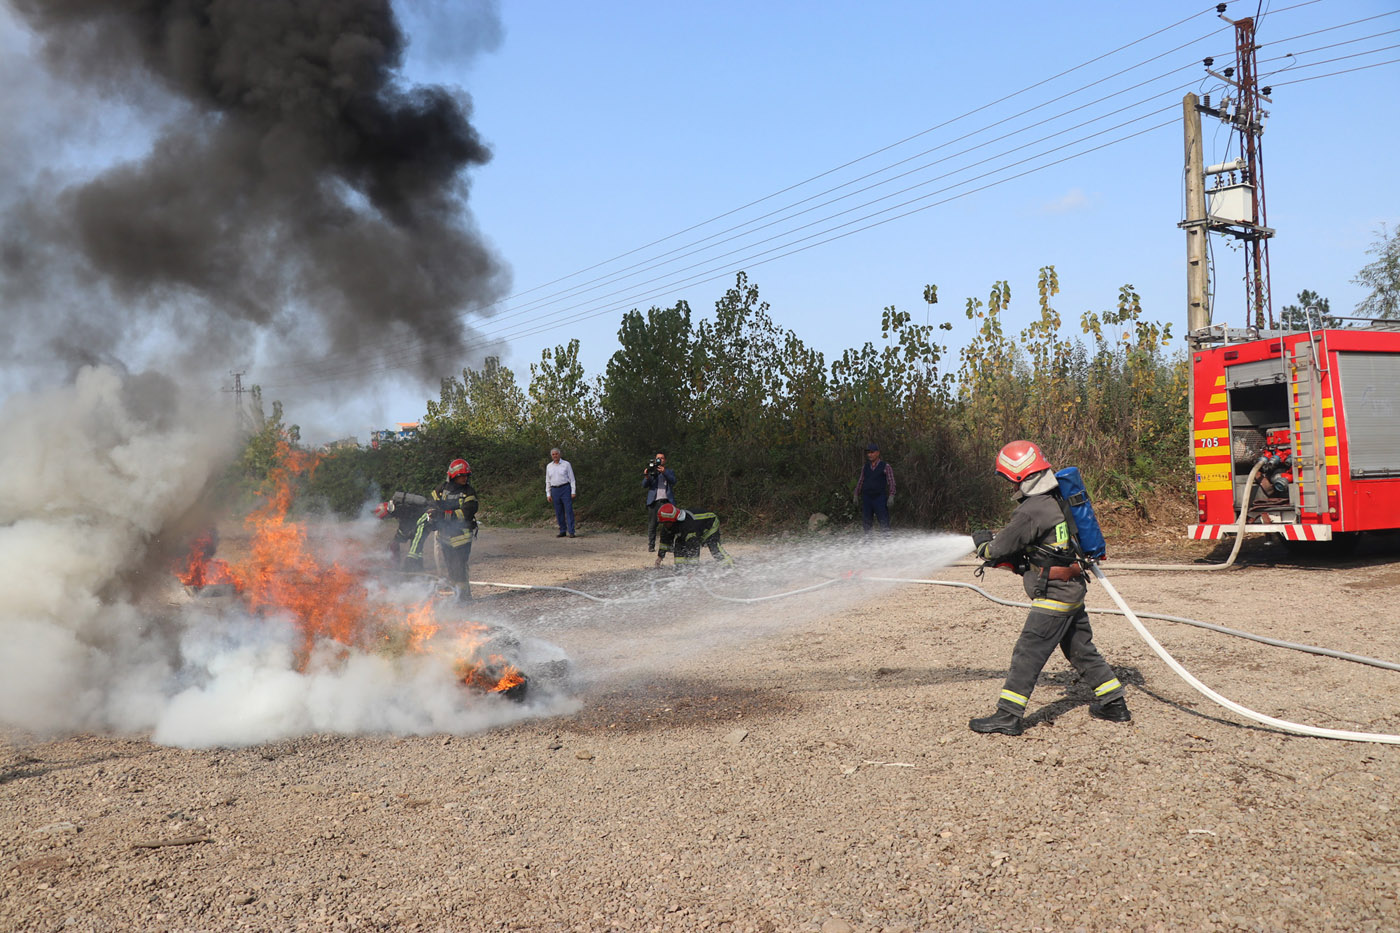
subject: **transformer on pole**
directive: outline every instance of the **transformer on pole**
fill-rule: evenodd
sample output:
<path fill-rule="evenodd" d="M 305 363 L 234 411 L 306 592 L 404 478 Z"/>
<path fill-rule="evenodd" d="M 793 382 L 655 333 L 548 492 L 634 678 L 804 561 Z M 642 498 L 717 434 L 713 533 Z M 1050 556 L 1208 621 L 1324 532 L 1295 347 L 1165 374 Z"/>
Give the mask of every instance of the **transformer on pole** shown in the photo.
<path fill-rule="evenodd" d="M 1207 73 L 1232 87 L 1213 109 L 1208 94 L 1198 110 L 1216 117 L 1231 128 L 1232 143 L 1238 147 L 1238 157 L 1206 168 L 1203 172 L 1213 180 L 1206 192 L 1206 230 L 1231 236 L 1243 242 L 1245 258 L 1246 325 L 1261 329 L 1274 326 L 1271 302 L 1268 241 L 1276 232 L 1267 225 L 1261 136 L 1268 116 L 1261 103 L 1270 103 L 1270 88 L 1258 88 L 1254 18 L 1231 20 L 1223 16 L 1224 4 L 1218 5 L 1222 19 L 1236 27 L 1236 64 L 1218 73 L 1212 70 L 1213 59 L 1204 59 Z"/>

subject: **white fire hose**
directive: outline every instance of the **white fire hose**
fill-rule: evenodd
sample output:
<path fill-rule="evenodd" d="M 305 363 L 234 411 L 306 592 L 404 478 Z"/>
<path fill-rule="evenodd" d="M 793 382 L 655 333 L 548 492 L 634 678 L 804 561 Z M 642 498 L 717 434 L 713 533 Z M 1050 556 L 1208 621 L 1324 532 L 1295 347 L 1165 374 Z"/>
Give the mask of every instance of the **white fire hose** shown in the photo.
<path fill-rule="evenodd" d="M 1246 718 L 1292 733 L 1333 739 L 1391 744 L 1400 744 L 1400 735 L 1327 729 L 1292 722 L 1265 715 L 1251 710 L 1220 695 L 1202 683 L 1170 655 L 1146 629 L 1112 584 L 1098 567 L 1091 565 L 1093 573 L 1128 619 L 1139 635 L 1172 670 L 1204 696 Z"/>
<path fill-rule="evenodd" d="M 1233 547 L 1228 557 L 1223 563 L 1209 564 L 1113 564 L 1115 570 L 1151 571 L 1210 571 L 1226 569 L 1232 566 L 1241 549 L 1244 536 L 1244 530 L 1248 520 L 1249 505 L 1256 480 L 1263 463 L 1262 459 L 1257 461 L 1249 474 L 1241 497 L 1238 516 L 1235 522 L 1235 539 Z"/>

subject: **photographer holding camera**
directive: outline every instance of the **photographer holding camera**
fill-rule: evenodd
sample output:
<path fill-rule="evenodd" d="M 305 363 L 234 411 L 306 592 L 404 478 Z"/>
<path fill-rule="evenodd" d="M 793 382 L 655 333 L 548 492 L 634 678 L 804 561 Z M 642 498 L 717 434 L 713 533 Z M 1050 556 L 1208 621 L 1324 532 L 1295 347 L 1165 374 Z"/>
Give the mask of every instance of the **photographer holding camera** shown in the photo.
<path fill-rule="evenodd" d="M 675 504 L 674 489 L 676 482 L 675 473 L 666 466 L 666 455 L 664 451 L 657 453 L 644 469 L 643 486 L 646 491 L 646 505 L 649 511 L 648 540 L 648 551 L 653 552 L 655 548 L 658 524 L 657 511 L 661 505 L 668 503 Z"/>

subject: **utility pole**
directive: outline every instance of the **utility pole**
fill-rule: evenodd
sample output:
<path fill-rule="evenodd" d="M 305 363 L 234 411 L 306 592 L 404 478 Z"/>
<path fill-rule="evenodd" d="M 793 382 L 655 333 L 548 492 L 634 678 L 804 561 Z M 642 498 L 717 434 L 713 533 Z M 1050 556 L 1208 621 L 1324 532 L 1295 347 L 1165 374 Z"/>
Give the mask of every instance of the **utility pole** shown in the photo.
<path fill-rule="evenodd" d="M 250 390 L 245 389 L 241 381 L 242 376 L 246 374 L 246 371 L 229 372 L 233 379 L 233 388 L 224 387 L 223 391 L 232 393 L 235 401 L 235 413 L 237 426 L 240 433 L 245 434 L 249 433 L 249 417 L 243 402 L 243 395 Z"/>
<path fill-rule="evenodd" d="M 1207 302 L 1209 287 L 1209 269 L 1207 261 L 1207 219 L 1204 180 L 1204 170 L 1199 97 L 1189 92 L 1183 99 L 1183 123 L 1185 142 L 1186 217 L 1180 225 L 1187 233 L 1187 323 L 1187 340 L 1192 341 L 1192 334 L 1209 326 L 1211 322 L 1211 309 Z"/>
<path fill-rule="evenodd" d="M 1239 155 L 1233 160 L 1204 168 L 1204 175 L 1214 177 L 1213 187 L 1207 190 L 1207 230 L 1235 237 L 1245 245 L 1246 324 L 1260 329 L 1274 326 L 1271 301 L 1268 241 L 1276 232 L 1267 226 L 1261 137 L 1268 114 L 1260 102 L 1270 103 L 1271 88 L 1258 88 L 1254 18 L 1235 21 L 1224 17 L 1225 4 L 1217 5 L 1221 18 L 1236 27 L 1236 64 L 1220 73 L 1211 70 L 1213 59 L 1204 59 L 1207 73 L 1230 86 L 1216 109 L 1211 107 L 1208 95 L 1198 109 L 1227 123 L 1238 138 Z M 1192 183 L 1188 159 L 1188 193 Z"/>

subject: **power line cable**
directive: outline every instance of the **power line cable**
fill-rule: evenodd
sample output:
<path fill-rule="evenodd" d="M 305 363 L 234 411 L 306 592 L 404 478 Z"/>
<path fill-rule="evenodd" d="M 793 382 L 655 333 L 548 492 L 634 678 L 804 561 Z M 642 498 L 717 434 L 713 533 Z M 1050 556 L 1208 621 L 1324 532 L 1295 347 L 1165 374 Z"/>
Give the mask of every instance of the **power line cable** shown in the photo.
<path fill-rule="evenodd" d="M 1280 69 L 1260 75 L 1259 81 L 1284 72 L 1316 67 L 1396 49 L 1400 47 L 1400 43 L 1387 46 L 1314 62 L 1302 63 L 1286 69 Z"/>
<path fill-rule="evenodd" d="M 785 231 L 718 257 L 714 257 L 627 287 L 556 312 L 544 321 L 525 322 L 520 325 L 499 331 L 488 331 L 480 335 L 481 340 L 478 344 L 487 340 L 500 341 L 523 335 L 520 327 L 530 328 L 529 333 L 539 332 L 538 327 L 546 329 L 576 320 L 594 316 L 593 311 L 597 309 L 596 302 L 615 298 L 632 290 L 654 284 L 664 279 L 752 248 L 781 239 L 802 230 L 844 215 L 917 188 L 932 182 L 924 182 L 887 196 L 837 213 L 794 229 Z M 779 245 L 746 257 L 740 264 L 811 238 L 879 215 L 937 195 L 1039 158 L 1154 116 L 1171 109 L 1177 105 L 1173 104 L 1116 125 L 1034 154 L 1010 164 L 993 169 L 973 177 L 944 187 L 923 196 L 889 207 L 797 240 Z M 985 164 L 1026 147 L 1021 146 L 979 161 L 959 171 Z M 566 318 L 558 319 L 562 315 L 592 303 L 592 308 Z M 669 289 L 692 283 L 689 278 L 669 283 L 663 288 Z M 364 372 L 364 367 L 354 364 L 346 364 L 355 371 Z M 383 362 L 390 368 L 394 368 L 397 360 L 387 359 Z M 1047 139 L 1062 134 L 1051 134 Z M 604 308 L 603 314 L 612 308 Z M 727 266 L 735 265 L 729 262 Z"/>
<path fill-rule="evenodd" d="M 516 297 L 532 292 L 572 277 L 595 268 L 605 265 L 625 256 L 638 252 L 658 243 L 671 239 L 684 233 L 706 225 L 726 216 L 732 215 L 756 204 L 761 203 L 786 192 L 803 186 L 815 180 L 834 173 L 852 165 L 894 148 L 911 140 L 927 134 L 933 131 L 964 119 L 969 116 L 1011 99 L 1050 82 L 1088 66 L 1164 33 L 1211 11 L 1207 10 L 1192 15 L 1160 29 L 1156 31 L 1089 60 L 1057 74 L 1027 86 L 1017 91 L 977 108 L 970 110 L 965 113 L 932 127 L 881 148 L 842 165 L 812 177 L 806 180 L 759 199 L 698 224 L 693 225 L 677 233 L 629 251 L 617 257 L 596 264 L 578 272 L 557 279 L 543 286 L 537 286 L 515 295 L 484 306 L 479 311 L 495 306 Z M 977 133 L 1017 118 L 1021 116 L 1079 92 L 1089 87 L 1095 86 L 1150 62 L 1174 53 L 1204 39 L 1226 27 L 1219 28 L 1201 37 L 1176 48 L 1159 54 L 1113 74 L 1059 96 L 1020 113 L 996 122 L 951 141 L 947 142 L 936 148 L 940 148 Z M 846 183 L 841 187 L 852 184 L 867 177 L 890 169 L 918 157 L 921 154 L 916 154 L 870 174 Z M 421 338 L 407 338 L 400 343 L 404 346 L 423 345 L 427 342 Z M 530 308 L 513 310 L 507 317 L 523 313 Z M 1305 6 L 1312 2 L 1318 2 L 1318 0 L 1306 0 L 1308 1 L 1297 6 Z M 394 344 L 389 344 L 381 349 L 388 349 Z M 537 303 L 545 299 L 536 299 L 533 303 Z M 495 316 L 495 320 L 500 320 L 502 316 Z M 811 197 L 821 197 L 820 193 Z M 926 150 L 924 154 L 935 150 Z M 286 364 L 287 366 L 304 364 Z M 796 203 L 800 204 L 811 198 Z M 565 289 L 566 292 L 574 289 Z"/>
<path fill-rule="evenodd" d="M 504 334 L 500 336 L 493 337 L 489 342 L 490 343 L 495 343 L 500 341 L 506 339 L 513 337 L 523 336 L 539 332 L 542 330 L 549 329 L 553 327 L 561 325 L 570 321 L 575 320 L 582 319 L 580 316 L 576 315 L 565 321 L 561 321 L 552 323 L 545 327 L 534 326 L 534 329 L 528 330 L 521 330 L 518 328 L 511 328 L 509 333 Z M 774 193 L 776 195 L 771 195 L 765 198 L 755 202 L 751 202 L 750 204 L 759 203 L 772 197 L 782 193 L 786 191 L 792 190 L 794 188 L 799 187 L 807 182 L 803 182 L 798 184 L 799 185 L 790 186 L 782 191 Z M 780 237 L 787 236 L 794 233 L 813 225 L 812 224 L 808 224 L 797 228 L 794 230 L 787 231 L 776 236 Z M 765 251 L 756 255 L 760 257 L 768 253 L 778 249 L 782 249 L 791 244 L 785 244 L 782 246 L 774 247 L 774 249 Z M 1166 27 L 1162 30 L 1160 30 L 1156 33 L 1151 34 L 1156 35 L 1162 32 L 1166 31 L 1166 29 L 1172 28 L 1177 25 L 1180 25 L 1180 23 L 1186 22 L 1195 17 L 1189 17 L 1185 20 L 1183 20 L 1176 24 L 1173 24 L 1173 27 Z M 823 177 L 830 174 L 835 171 L 837 171 L 841 168 L 846 166 L 840 166 L 836 168 L 838 169 L 834 169 L 822 174 L 817 176 L 813 176 L 813 179 Z M 1053 79 L 1054 78 L 1050 78 L 1032 85 L 1028 86 L 1028 88 L 1022 91 L 1039 86 Z M 890 145 L 892 146 L 885 147 L 880 150 L 876 150 L 875 152 L 870 154 L 871 155 L 877 154 L 882 151 L 886 151 L 890 148 L 892 148 L 900 143 L 895 143 Z M 1054 76 L 1057 77 L 1064 75 L 1062 74 L 1067 74 L 1084 66 L 1076 66 L 1076 69 L 1069 69 L 1065 72 L 1061 72 L 1060 75 Z M 1357 69 L 1349 69 L 1345 71 L 1337 72 L 1332 73 L 1334 74 L 1341 74 L 1348 73 L 1351 71 L 1362 70 L 1364 69 L 1359 68 Z M 976 113 L 981 110 L 985 109 L 987 107 L 992 105 L 986 105 L 983 107 L 977 108 L 974 110 L 968 112 L 968 114 Z M 1294 7 L 1284 8 L 1287 9 L 1292 9 L 1298 6 L 1305 6 L 1312 2 L 1317 2 L 1317 0 L 1309 0 L 1309 3 L 1304 3 L 1298 4 Z M 727 216 L 738 211 L 743 209 L 742 207 L 741 208 L 737 208 L 733 211 L 727 212 L 725 213 L 727 214 L 719 215 L 720 217 Z M 607 311 L 613 309 L 605 309 L 601 312 L 590 313 L 584 316 L 596 316 L 596 313 L 607 313 Z M 1091 59 L 1090 62 L 1084 64 L 1088 64 L 1098 60 L 1108 55 L 1114 53 L 1104 53 L 1106 54 L 1095 59 Z M 883 212 L 876 212 L 876 214 L 868 215 L 867 214 L 867 218 L 858 218 L 857 221 L 852 222 L 857 222 L 862 219 L 866 219 L 869 217 L 878 216 L 878 214 Z M 635 287 L 640 287 L 647 284 L 651 284 L 653 282 L 657 280 L 653 279 L 643 283 Z M 1133 43 L 1130 43 L 1127 45 L 1120 47 L 1120 49 L 1114 51 L 1120 51 L 1121 49 L 1130 47 L 1132 45 L 1137 44 L 1137 42 Z M 1001 100 L 1005 100 L 1017 95 L 1013 94 L 992 103 L 997 103 Z M 472 346 L 484 345 L 489 341 L 480 341 Z M 901 142 L 907 141 L 909 139 L 915 138 L 920 135 L 923 135 L 923 133 L 919 134 L 916 134 L 913 136 L 906 138 L 907 139 Z M 1384 51 L 1382 50 L 1372 50 L 1368 53 L 1357 53 L 1360 54 L 1372 54 L 1379 51 Z M 895 195 L 890 195 L 878 200 L 883 200 L 889 197 L 895 196 L 899 193 L 903 193 L 902 191 L 900 192 L 896 192 Z M 909 161 L 909 159 L 905 159 L 900 162 L 895 163 L 896 166 L 903 163 Z M 861 161 L 861 159 L 856 160 L 851 160 L 853 161 L 845 164 L 847 165 L 853 164 L 856 162 Z M 1032 126 L 1039 125 L 1044 124 L 1042 123 L 1049 122 L 1043 120 L 1036 124 L 1032 124 Z M 906 172 L 899 176 L 895 178 L 907 176 L 911 172 Z M 820 236 L 821 234 L 830 231 L 822 231 L 817 234 L 813 234 L 813 236 Z M 693 268 L 696 266 L 690 266 L 685 269 L 681 270 L 676 271 L 687 271 L 691 268 Z M 1002 139 L 1010 135 L 1015 135 L 1014 133 L 1012 134 L 1007 134 L 1002 137 L 998 137 L 998 139 Z M 986 174 L 993 174 L 991 173 L 984 173 L 984 175 L 976 176 L 977 178 L 986 177 Z M 687 228 L 687 230 L 691 229 L 695 229 L 696 226 L 703 226 L 703 224 L 699 224 L 701 225 L 697 225 L 690 227 L 692 228 Z M 945 124 L 940 124 L 940 126 L 946 125 L 955 121 L 946 121 Z M 904 205 L 897 205 L 893 208 L 886 209 L 888 210 L 892 210 Z M 1083 109 L 1081 108 L 1075 108 L 1065 113 L 1073 112 L 1078 109 Z M 1016 132 L 1022 132 L 1031 127 L 1026 127 Z M 638 250 L 634 250 L 629 252 L 635 252 L 641 249 L 643 249 L 646 247 L 639 247 Z M 1062 95 L 1062 97 L 1053 99 L 1056 100 L 1063 99 L 1063 97 L 1068 95 Z M 1021 160 L 1023 162 L 1013 163 L 1013 165 L 1018 164 L 1022 164 L 1025 160 Z M 844 224 L 837 227 L 830 229 L 840 229 Z M 766 259 L 762 261 L 765 263 L 772 260 L 770 259 Z M 612 297 L 612 295 L 617 293 L 610 293 L 610 295 L 602 297 Z M 907 216 L 908 213 L 913 213 L 912 211 L 899 216 Z M 363 369 L 358 367 L 356 371 L 361 371 L 362 373 Z M 764 240 L 759 243 L 769 242 L 771 240 Z M 1001 171 L 1010 166 L 1008 166 L 996 171 Z M 725 254 L 726 256 L 733 255 L 732 251 L 731 253 Z M 969 183 L 966 181 L 958 183 L 963 184 Z M 983 186 L 984 187 L 975 190 L 982 190 L 987 186 Z M 964 195 L 959 195 L 959 197 L 964 196 L 969 192 L 965 192 Z M 798 240 L 799 243 L 808 238 L 803 238 L 803 240 Z M 1382 63 L 1376 63 L 1379 64 L 1388 64 L 1388 62 L 1384 62 Z M 869 188 L 876 186 L 870 186 L 866 189 L 861 190 L 869 190 Z M 875 226 L 880 224 L 876 223 L 869 226 Z M 1329 61 L 1342 60 L 1340 59 L 1333 59 Z M 1166 74 L 1168 75 L 1175 72 L 1167 72 Z M 1004 120 L 1002 121 L 998 121 L 998 123 L 1007 122 Z M 1314 77 L 1324 77 L 1326 76 L 1320 75 Z M 889 170 L 888 168 L 880 170 L 883 171 Z M 963 118 L 961 117 L 957 118 L 954 118 L 954 120 Z M 1080 124 L 1077 126 L 1082 126 L 1087 124 Z M 862 159 L 870 157 L 868 156 L 862 157 Z M 907 191 L 911 189 L 906 189 L 903 189 L 903 191 Z M 883 223 L 888 221 L 881 221 L 878 223 Z M 783 255 L 789 255 L 792 253 L 786 253 Z M 967 181 L 977 180 L 974 178 Z M 851 182 L 847 182 L 846 185 L 853 183 Z M 808 247 L 802 247 L 801 249 L 810 248 Z M 947 176 L 939 176 L 939 178 L 946 177 Z M 278 385 L 284 385 L 288 383 L 283 383 Z M 879 173 L 877 172 L 875 173 L 871 173 L 871 175 Z M 895 179 L 890 179 L 886 181 L 891 181 Z M 940 189 L 940 191 L 946 190 L 948 189 Z M 1359 41 L 1357 40 L 1347 40 L 1350 41 Z M 1140 85 L 1136 85 L 1133 87 L 1142 86 Z M 972 151 L 970 150 L 966 150 L 963 152 Z M 795 250 L 792 252 L 800 251 L 801 250 Z M 1031 158 L 1036 158 L 1040 156 L 1036 156 Z M 946 160 L 937 160 L 941 162 Z M 871 177 L 869 175 L 862 177 Z M 796 202 L 800 204 L 805 202 Z M 1365 20 L 1360 20 L 1356 22 L 1364 21 Z M 1349 57 L 1357 57 L 1355 56 L 1346 56 Z M 911 159 L 918 156 L 910 157 Z M 843 213 L 847 213 L 850 211 L 842 212 Z M 1282 12 L 1281 10 L 1274 12 Z M 1136 40 L 1139 42 L 1144 40 Z M 1017 147 L 1018 149 L 1025 147 Z M 1020 177 L 1019 175 L 1012 177 Z M 941 203 L 946 203 L 946 199 L 945 202 L 938 202 Z M 921 210 L 926 208 L 918 208 Z M 861 229 L 869 229 L 867 227 Z M 841 234 L 844 236 L 849 234 Z M 1314 63 L 1317 64 L 1324 64 L 1322 63 Z M 1287 82 L 1290 83 L 1297 83 L 1295 82 Z M 904 202 L 907 203 L 914 203 L 912 202 Z M 758 244 L 750 244 L 753 245 L 760 245 Z M 1056 151 L 1052 149 L 1051 152 Z M 841 216 L 839 214 L 834 216 Z M 662 239 L 669 239 L 669 237 Z M 1380 14 L 1383 15 L 1389 15 L 1387 14 Z M 1145 38 L 1151 38 L 1150 37 L 1143 37 Z M 1117 74 L 1123 73 L 1122 71 Z M 1121 111 L 1114 111 L 1116 112 L 1122 112 Z M 1030 111 L 1024 111 L 1023 114 L 1026 112 Z M 1009 119 L 1015 119 L 1013 118 L 1006 118 Z M 923 184 L 929 183 L 928 181 Z M 1371 67 L 1370 65 L 1365 67 Z M 1018 94 L 1023 92 L 1017 92 Z M 1043 104 L 1039 106 L 1045 106 Z M 991 125 L 997 125 L 996 123 Z M 947 146 L 947 143 L 943 144 Z M 1093 149 L 1088 151 L 1094 151 Z M 1004 180 L 1010 180 L 1009 178 Z M 831 190 L 837 190 L 836 188 Z M 746 207 L 751 205 L 745 205 Z M 392 368 L 398 368 L 397 366 Z M 1307 34 L 1301 34 L 1304 35 L 1309 35 Z M 1346 44 L 1344 43 L 1338 43 L 1341 44 Z M 1102 83 L 1100 82 L 1094 82 L 1097 83 Z M 1114 95 L 1108 95 L 1111 96 L 1116 96 Z M 1037 108 L 1031 108 L 1034 109 L 1039 109 Z M 967 138 L 965 137 L 959 137 L 962 138 Z M 1062 147 L 1056 147 L 1059 148 L 1064 148 Z M 1101 147 L 1095 147 L 1098 148 L 1103 148 Z M 929 163 L 932 164 L 937 164 L 935 163 Z M 1117 93 L 1122 93 L 1121 91 Z M 1057 133 L 1053 135 L 1058 135 Z M 1010 151 L 1015 151 L 1014 149 Z M 764 216 L 769 216 L 768 214 Z M 894 219 L 893 217 L 889 219 Z M 1370 19 L 1375 17 L 1371 17 Z M 1380 33 L 1383 35 L 1384 33 Z M 925 133 L 927 132 L 929 131 L 925 131 Z M 993 142 L 995 141 L 997 140 L 993 140 Z M 972 147 L 975 149 L 976 147 Z M 939 192 L 935 192 L 935 194 L 937 193 Z M 693 276 L 690 278 L 694 278 Z M 493 334 L 496 332 L 492 332 Z M 811 200 L 810 199 L 805 200 Z M 1200 40 L 1195 40 L 1198 41 Z M 1133 66 L 1136 67 L 1138 66 Z M 1130 70 L 1132 69 L 1127 69 Z M 1049 118 L 1052 119 L 1054 118 Z M 1138 134 L 1133 134 L 1136 135 Z M 1038 170 L 1040 169 L 1035 169 Z M 1026 173 L 1021 173 L 1024 174 Z M 957 186 L 952 186 L 955 187 Z M 928 195 L 931 196 L 933 195 Z M 914 199 L 917 200 L 919 199 Z M 832 202 L 827 202 L 830 203 Z M 770 226 L 772 225 L 767 225 Z M 684 232 L 686 231 L 681 231 Z M 656 241 L 659 242 L 661 241 Z M 812 244 L 815 245 L 817 244 Z M 623 254 L 626 255 L 628 254 Z M 700 264 L 695 264 L 698 265 Z M 690 280 L 685 280 L 688 281 Z"/>
<path fill-rule="evenodd" d="M 629 271 L 681 251 L 751 225 L 813 200 L 889 171 L 909 162 L 1051 105 L 1093 87 L 1097 86 L 1159 59 L 1173 54 L 1207 39 L 1229 27 L 1220 27 L 1189 42 L 1021 111 L 862 175 L 752 219 L 690 242 L 658 255 L 588 281 L 533 300 L 502 315 L 495 316 L 496 320 L 525 313 L 542 303 L 548 303 L 551 299 L 575 293 L 589 285 L 618 277 Z M 1189 64 L 1166 72 L 1113 93 L 1062 112 L 978 145 L 984 146 L 1051 121 L 1196 66 Z"/>
<path fill-rule="evenodd" d="M 511 300 L 595 269 L 762 203 L 909 142 L 1014 98 L 1149 40 L 1216 10 L 1212 7 L 1193 14 L 1137 39 L 985 104 L 818 174 L 671 234 L 566 275 L 507 297 L 502 302 Z M 1294 6 L 1305 6 L 1320 0 L 1306 0 Z"/>
<path fill-rule="evenodd" d="M 917 198 L 865 217 L 855 219 L 847 223 L 765 252 L 773 252 L 792 245 L 792 249 L 752 262 L 746 263 L 746 267 L 755 267 L 871 229 L 996 186 L 1052 167 L 1163 128 L 1175 124 L 1175 119 L 1162 122 L 1090 148 L 988 183 L 964 192 L 887 217 L 826 238 L 799 246 L 795 244 L 862 222 L 883 213 L 916 203 L 927 198 Z M 703 273 L 699 273 L 680 283 L 670 285 L 646 295 L 640 295 L 626 302 L 579 314 L 568 320 L 549 324 L 533 329 L 510 334 L 509 338 L 523 337 L 550 330 L 562 323 L 569 323 L 614 312 L 656 295 L 669 293 L 675 286 L 699 284 L 732 275 L 732 265 L 728 264 L 715 274 Z M 311 384 L 325 380 L 315 379 L 301 379 L 266 385 L 265 388 L 284 388 Z M 390 370 L 398 367 L 389 366 L 359 367 L 354 372 L 359 375 Z M 474 345 L 450 351 L 452 355 L 459 355 L 463 349 L 469 350 L 500 342 L 501 337 L 479 345 Z M 433 354 L 429 359 L 436 359 L 439 355 Z"/>

